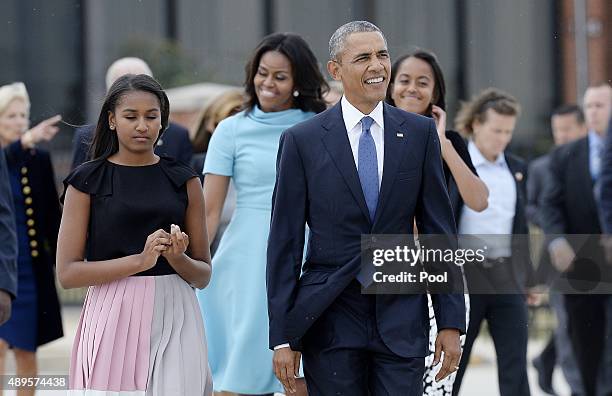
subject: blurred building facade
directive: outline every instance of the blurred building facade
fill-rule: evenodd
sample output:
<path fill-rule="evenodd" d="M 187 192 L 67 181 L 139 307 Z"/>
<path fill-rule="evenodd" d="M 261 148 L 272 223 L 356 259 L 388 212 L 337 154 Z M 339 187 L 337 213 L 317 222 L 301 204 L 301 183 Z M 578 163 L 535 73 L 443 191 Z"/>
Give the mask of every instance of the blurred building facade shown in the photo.
<path fill-rule="evenodd" d="M 156 76 L 167 87 L 206 82 L 236 85 L 243 84 L 245 63 L 254 47 L 264 35 L 276 31 L 291 31 L 304 35 L 325 69 L 328 38 L 339 25 L 354 19 L 367 19 L 377 24 L 386 34 L 392 58 L 419 47 L 434 51 L 441 62 L 447 81 L 449 119 L 453 117 L 460 101 L 489 86 L 495 86 L 514 94 L 524 107 L 517 129 L 515 145 L 524 152 L 543 150 L 549 141 L 549 114 L 558 104 L 578 100 L 586 83 L 611 80 L 612 67 L 609 22 L 612 18 L 612 2 L 605 0 L 328 0 L 48 0 L 3 0 L 0 4 L 0 20 L 5 28 L 0 38 L 0 84 L 24 80 L 31 94 L 33 121 L 61 112 L 70 124 L 94 122 L 104 93 L 104 73 L 109 64 L 118 57 L 132 54 L 144 57 L 151 65 Z M 69 150 L 72 128 L 64 126 L 65 132 L 50 145 L 60 153 Z"/>

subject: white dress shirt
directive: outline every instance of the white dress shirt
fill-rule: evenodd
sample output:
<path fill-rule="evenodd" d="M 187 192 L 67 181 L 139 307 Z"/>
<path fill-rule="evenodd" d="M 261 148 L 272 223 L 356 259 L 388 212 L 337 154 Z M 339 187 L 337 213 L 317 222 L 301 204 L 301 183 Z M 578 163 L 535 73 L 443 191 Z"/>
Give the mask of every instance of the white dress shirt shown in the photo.
<path fill-rule="evenodd" d="M 370 129 L 376 148 L 378 168 L 378 173 L 379 189 L 382 181 L 384 158 L 384 130 L 383 101 L 379 102 L 370 114 L 366 115 L 362 113 L 356 108 L 343 96 L 341 100 L 341 105 L 343 117 L 356 167 L 358 170 L 358 155 L 359 141 L 362 131 L 361 121 L 363 117 L 370 116 L 374 121 Z M 274 347 L 274 350 L 289 347 L 290 345 L 286 343 Z"/>
<path fill-rule="evenodd" d="M 368 116 L 375 120 L 370 129 L 376 148 L 378 168 L 378 173 L 379 189 L 382 181 L 384 158 L 384 128 L 383 105 L 382 101 L 374 108 L 370 114 L 366 115 L 356 108 L 343 96 L 341 100 L 341 105 L 343 117 L 356 167 L 358 170 L 358 156 L 359 140 L 362 133 L 362 127 L 361 122 L 362 118 Z"/>
<path fill-rule="evenodd" d="M 507 165 L 504 154 L 500 154 L 494 162 L 487 160 L 471 140 L 468 144 L 468 150 L 475 168 L 480 178 L 485 184 L 489 191 L 488 208 L 481 212 L 477 212 L 464 205 L 461 212 L 459 226 L 459 234 L 468 235 L 480 235 L 487 246 L 486 257 L 492 259 L 511 256 L 511 239 L 516 206 L 517 192 L 513 174 Z M 482 248 L 482 246 L 462 246 L 462 248 Z M 496 235 L 495 237 L 485 238 L 489 235 Z"/>

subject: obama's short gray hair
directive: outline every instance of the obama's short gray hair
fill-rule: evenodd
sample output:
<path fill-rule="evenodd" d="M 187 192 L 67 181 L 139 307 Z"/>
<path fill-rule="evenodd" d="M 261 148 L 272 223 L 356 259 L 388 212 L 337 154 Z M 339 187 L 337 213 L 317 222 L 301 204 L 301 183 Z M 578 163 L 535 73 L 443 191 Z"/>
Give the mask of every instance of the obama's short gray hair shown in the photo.
<path fill-rule="evenodd" d="M 343 25 L 336 30 L 331 37 L 329 43 L 329 55 L 331 60 L 337 60 L 345 45 L 348 36 L 353 33 L 372 32 L 376 32 L 380 33 L 386 43 L 386 39 L 380 29 L 372 23 L 367 21 L 352 21 Z"/>

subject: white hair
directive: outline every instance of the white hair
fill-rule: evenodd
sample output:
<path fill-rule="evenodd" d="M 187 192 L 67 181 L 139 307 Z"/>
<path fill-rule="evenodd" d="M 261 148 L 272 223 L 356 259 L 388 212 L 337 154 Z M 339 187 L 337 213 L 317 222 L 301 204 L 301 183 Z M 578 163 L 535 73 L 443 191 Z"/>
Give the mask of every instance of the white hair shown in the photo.
<path fill-rule="evenodd" d="M 153 77 L 153 73 L 147 63 L 142 59 L 134 57 L 125 57 L 117 60 L 112 63 L 107 70 L 106 77 L 106 89 L 108 91 L 113 83 L 120 77 L 127 74 L 144 74 Z"/>
<path fill-rule="evenodd" d="M 14 83 L 6 85 L 0 87 L 0 114 L 2 114 L 13 100 L 19 99 L 25 102 L 27 110 L 29 114 L 30 104 L 29 96 L 24 83 L 20 82 L 14 82 Z"/>
<path fill-rule="evenodd" d="M 341 52 L 343 51 L 348 36 L 353 33 L 372 32 L 376 32 L 380 33 L 386 45 L 386 39 L 380 29 L 372 23 L 367 21 L 352 21 L 343 25 L 336 30 L 331 37 L 329 43 L 329 55 L 331 60 L 338 60 Z"/>

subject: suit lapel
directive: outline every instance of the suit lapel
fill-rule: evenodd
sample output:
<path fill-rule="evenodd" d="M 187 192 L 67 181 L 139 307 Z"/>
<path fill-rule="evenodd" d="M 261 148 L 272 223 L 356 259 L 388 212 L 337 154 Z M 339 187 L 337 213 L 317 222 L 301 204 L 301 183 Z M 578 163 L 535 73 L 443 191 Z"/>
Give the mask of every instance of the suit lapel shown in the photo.
<path fill-rule="evenodd" d="M 409 131 L 400 130 L 400 126 L 403 124 L 403 120 L 396 116 L 391 107 L 385 103 L 383 107 L 384 127 L 384 155 L 383 174 L 379 197 L 374 222 L 374 226 L 381 216 L 387 200 L 391 194 L 394 180 L 399 166 L 403 157 L 402 153 L 404 142 L 410 138 Z M 403 137 L 398 137 L 398 133 L 403 133 Z"/>
<path fill-rule="evenodd" d="M 344 180 L 358 204 L 364 216 L 370 221 L 369 212 L 365 200 L 351 148 L 343 118 L 340 101 L 328 113 L 322 124 L 325 131 L 322 137 L 322 141 L 324 146 L 329 153 L 332 160 L 341 174 Z"/>
<path fill-rule="evenodd" d="M 576 174 L 580 175 L 579 179 L 582 184 L 581 188 L 577 186 L 576 191 L 586 191 L 586 199 L 585 203 L 589 211 L 597 211 L 595 199 L 593 191 L 594 191 L 594 184 L 590 169 L 589 146 L 589 142 L 588 137 L 583 139 L 576 154 Z"/>
<path fill-rule="evenodd" d="M 519 221 L 521 221 L 521 216 L 523 204 L 523 199 L 521 191 L 520 179 L 522 179 L 525 175 L 522 174 L 521 170 L 518 165 L 507 153 L 505 156 L 506 163 L 512 175 L 515 184 L 516 194 L 516 198 L 514 215 L 513 222 L 513 233 L 518 233 L 519 227 Z"/>

